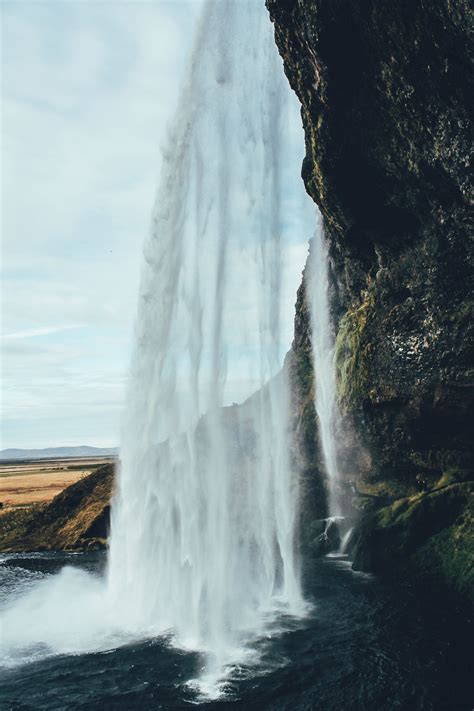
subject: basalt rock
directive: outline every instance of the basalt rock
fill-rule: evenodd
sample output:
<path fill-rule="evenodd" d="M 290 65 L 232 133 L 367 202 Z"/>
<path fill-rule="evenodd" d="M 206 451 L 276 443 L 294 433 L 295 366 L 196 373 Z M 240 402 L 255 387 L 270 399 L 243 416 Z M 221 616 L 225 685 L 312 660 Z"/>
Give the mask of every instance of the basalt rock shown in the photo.
<path fill-rule="evenodd" d="M 357 491 L 359 509 L 367 508 L 367 526 L 374 525 L 373 510 L 436 488 L 449 472 L 457 471 L 461 480 L 472 479 L 474 446 L 473 249 L 470 199 L 472 194 L 470 155 L 472 142 L 471 101 L 473 93 L 471 63 L 473 16 L 469 2 L 462 0 L 351 0 L 266 0 L 289 82 L 300 99 L 306 146 L 302 174 L 307 190 L 321 211 L 330 258 L 331 304 L 336 331 L 336 362 L 338 397 L 346 434 L 342 466 L 346 483 Z M 307 320 L 299 298 L 292 358 L 306 364 Z M 310 371 L 305 375 L 313 387 Z"/>

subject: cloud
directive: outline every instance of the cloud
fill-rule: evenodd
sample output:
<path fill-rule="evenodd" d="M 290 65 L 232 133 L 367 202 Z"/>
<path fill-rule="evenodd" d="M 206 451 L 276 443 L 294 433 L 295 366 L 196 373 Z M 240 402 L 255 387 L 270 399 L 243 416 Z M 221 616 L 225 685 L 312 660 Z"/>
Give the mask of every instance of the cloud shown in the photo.
<path fill-rule="evenodd" d="M 79 328 L 84 328 L 85 324 L 72 324 L 70 325 L 45 327 L 41 328 L 35 328 L 18 332 L 5 334 L 3 336 L 4 339 L 25 339 L 49 335 Z"/>

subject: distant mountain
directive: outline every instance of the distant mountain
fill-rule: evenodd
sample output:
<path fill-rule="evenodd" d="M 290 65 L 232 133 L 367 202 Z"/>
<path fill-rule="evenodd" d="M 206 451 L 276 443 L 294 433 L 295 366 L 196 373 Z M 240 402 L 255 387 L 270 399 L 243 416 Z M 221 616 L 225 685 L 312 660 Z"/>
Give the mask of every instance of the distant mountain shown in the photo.
<path fill-rule="evenodd" d="M 117 456 L 119 451 L 118 447 L 111 448 L 105 448 L 86 446 L 73 446 L 71 447 L 53 447 L 41 449 L 21 449 L 13 448 L 5 449 L 0 451 L 0 461 L 8 460 L 64 458 L 115 456 Z"/>

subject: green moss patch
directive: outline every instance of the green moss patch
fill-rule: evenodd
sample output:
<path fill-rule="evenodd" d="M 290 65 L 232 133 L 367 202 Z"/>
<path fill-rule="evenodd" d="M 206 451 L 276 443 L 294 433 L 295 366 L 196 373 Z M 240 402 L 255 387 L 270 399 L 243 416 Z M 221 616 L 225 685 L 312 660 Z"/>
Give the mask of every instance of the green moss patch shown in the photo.
<path fill-rule="evenodd" d="M 374 301 L 373 291 L 370 289 L 365 292 L 364 300 L 359 307 L 348 311 L 341 320 L 335 344 L 335 365 L 338 403 L 343 412 L 360 405 L 367 396 L 369 387 L 369 368 L 368 363 L 371 349 L 371 345 L 365 341 L 364 337 L 369 314 Z"/>
<path fill-rule="evenodd" d="M 354 565 L 356 569 L 392 573 L 398 570 L 409 569 L 417 575 L 440 580 L 451 588 L 474 599 L 474 524 L 473 505 L 474 484 L 472 481 L 447 485 L 429 492 L 402 499 L 367 516 L 359 526 L 354 547 Z"/>

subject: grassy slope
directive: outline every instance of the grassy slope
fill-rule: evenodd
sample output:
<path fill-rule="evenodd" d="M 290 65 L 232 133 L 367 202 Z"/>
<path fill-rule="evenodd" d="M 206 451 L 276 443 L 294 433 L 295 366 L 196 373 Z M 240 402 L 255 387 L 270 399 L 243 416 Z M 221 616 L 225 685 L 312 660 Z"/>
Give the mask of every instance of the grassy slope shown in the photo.
<path fill-rule="evenodd" d="M 24 510 L 9 512 L 0 517 L 0 551 L 11 552 L 42 550 L 78 549 L 93 546 L 105 546 L 108 533 L 110 503 L 114 479 L 114 464 L 105 464 L 91 474 L 65 489 L 46 506 L 39 506 Z"/>

